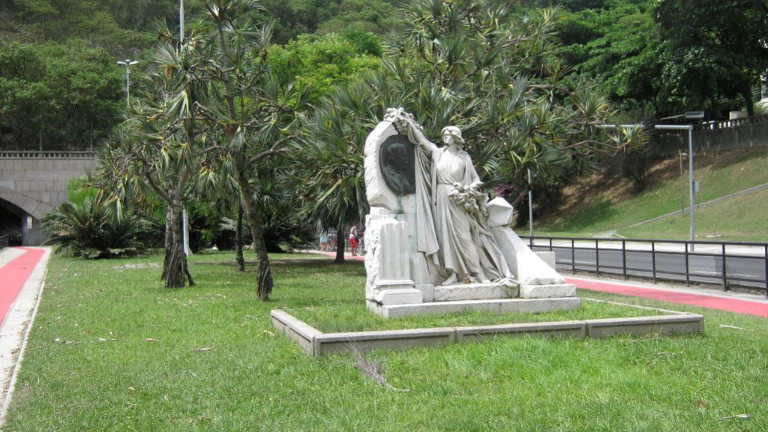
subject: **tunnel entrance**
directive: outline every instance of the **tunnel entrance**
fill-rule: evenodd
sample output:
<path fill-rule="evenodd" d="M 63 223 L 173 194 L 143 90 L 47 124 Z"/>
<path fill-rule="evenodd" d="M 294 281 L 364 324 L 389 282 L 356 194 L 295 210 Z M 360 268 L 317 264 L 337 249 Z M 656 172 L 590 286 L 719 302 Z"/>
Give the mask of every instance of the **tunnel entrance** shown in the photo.
<path fill-rule="evenodd" d="M 8 236 L 9 246 L 20 246 L 23 242 L 23 223 L 26 213 L 17 207 L 4 200 L 0 199 L 0 236 L 4 235 Z"/>

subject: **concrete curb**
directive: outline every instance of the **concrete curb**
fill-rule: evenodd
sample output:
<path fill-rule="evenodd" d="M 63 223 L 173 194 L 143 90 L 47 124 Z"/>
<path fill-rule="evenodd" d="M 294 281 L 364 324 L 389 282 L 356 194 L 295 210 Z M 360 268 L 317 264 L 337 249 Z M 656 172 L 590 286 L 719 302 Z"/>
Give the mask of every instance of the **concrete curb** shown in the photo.
<path fill-rule="evenodd" d="M 583 320 L 536 323 L 526 323 L 478 326 L 429 328 L 381 331 L 331 333 L 323 333 L 284 311 L 277 309 L 271 311 L 270 315 L 273 326 L 280 332 L 296 342 L 306 354 L 313 356 L 354 351 L 366 352 L 377 349 L 403 349 L 418 346 L 438 346 L 467 341 L 477 341 L 488 337 L 505 336 L 542 336 L 558 338 L 600 338 L 626 334 L 634 336 L 640 336 L 653 333 L 662 335 L 691 334 L 704 333 L 704 315 L 644 307 L 641 309 L 651 309 L 662 314 L 658 316 Z M 634 308 L 635 305 L 612 302 L 605 302 Z M 603 302 L 599 300 L 587 299 L 591 301 Z"/>

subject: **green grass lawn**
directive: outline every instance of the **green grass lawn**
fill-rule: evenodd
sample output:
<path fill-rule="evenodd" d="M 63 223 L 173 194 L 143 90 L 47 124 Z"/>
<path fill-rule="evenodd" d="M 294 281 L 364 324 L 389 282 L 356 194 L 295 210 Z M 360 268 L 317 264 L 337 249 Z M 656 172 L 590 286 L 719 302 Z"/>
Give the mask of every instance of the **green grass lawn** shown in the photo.
<path fill-rule="evenodd" d="M 768 429 L 768 323 L 766 319 L 594 293 L 582 295 L 704 313 L 706 334 L 698 336 L 594 339 L 496 338 L 484 342 L 368 354 L 369 360 L 382 362 L 387 381 L 403 393 L 376 384 L 357 369 L 352 354 L 313 358 L 302 353 L 296 344 L 273 331 L 268 312 L 275 307 L 337 323 L 353 310 L 363 309 L 364 269 L 360 262 L 336 265 L 327 258 L 300 256 L 274 256 L 275 291 L 270 302 L 262 303 L 257 300 L 252 266 L 245 274 L 236 271 L 232 254 L 195 255 L 190 266 L 198 286 L 166 291 L 160 281 L 160 255 L 125 260 L 81 261 L 54 255 L 49 265 L 45 291 L 29 342 L 4 431 L 180 430 L 238 431 L 243 430 L 294 431 L 376 430 L 521 431 L 546 430 L 571 431 L 758 431 Z"/>
<path fill-rule="evenodd" d="M 536 235 L 569 236 L 591 236 L 598 233 L 612 231 L 629 238 L 654 238 L 687 239 L 689 235 L 689 220 L 688 215 L 670 218 L 638 227 L 629 226 L 669 213 L 679 212 L 682 207 L 688 208 L 688 182 L 687 164 L 682 180 L 674 162 L 670 169 L 655 173 L 651 185 L 641 193 L 617 199 L 603 195 L 589 196 L 590 203 L 574 213 L 561 214 L 538 221 Z M 700 192 L 695 194 L 695 203 L 701 203 L 768 182 L 768 148 L 760 148 L 721 154 L 696 156 L 695 179 L 701 183 Z M 768 192 L 764 190 L 695 211 L 695 231 L 697 240 L 768 241 L 768 228 L 764 216 L 768 209 Z M 522 235 L 528 235 L 526 228 L 521 226 L 518 231 Z"/>

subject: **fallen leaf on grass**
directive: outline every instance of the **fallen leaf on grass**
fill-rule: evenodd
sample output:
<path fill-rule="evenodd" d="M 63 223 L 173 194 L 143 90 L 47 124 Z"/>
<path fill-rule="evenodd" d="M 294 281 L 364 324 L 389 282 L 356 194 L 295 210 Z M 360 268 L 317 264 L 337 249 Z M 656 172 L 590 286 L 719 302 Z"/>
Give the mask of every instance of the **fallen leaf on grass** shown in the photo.
<path fill-rule="evenodd" d="M 151 338 L 146 338 L 145 341 L 148 342 L 159 342 L 158 340 Z"/>
<path fill-rule="evenodd" d="M 730 325 L 723 324 L 718 327 L 720 328 L 732 329 L 737 330 L 748 330 L 746 329 L 741 327 Z"/>
<path fill-rule="evenodd" d="M 212 347 L 204 347 L 202 348 L 194 349 L 193 352 L 203 352 L 210 351 L 214 348 Z"/>
<path fill-rule="evenodd" d="M 696 402 L 697 406 L 698 406 L 702 408 L 707 408 L 710 406 L 707 403 L 701 400 L 699 400 Z"/>
<path fill-rule="evenodd" d="M 748 414 L 737 414 L 739 415 L 735 415 L 718 418 L 720 419 L 718 420 L 735 419 L 735 418 L 742 419 L 748 419 L 752 417 Z"/>
<path fill-rule="evenodd" d="M 276 335 L 272 332 L 267 330 L 263 330 L 263 333 L 273 337 Z"/>

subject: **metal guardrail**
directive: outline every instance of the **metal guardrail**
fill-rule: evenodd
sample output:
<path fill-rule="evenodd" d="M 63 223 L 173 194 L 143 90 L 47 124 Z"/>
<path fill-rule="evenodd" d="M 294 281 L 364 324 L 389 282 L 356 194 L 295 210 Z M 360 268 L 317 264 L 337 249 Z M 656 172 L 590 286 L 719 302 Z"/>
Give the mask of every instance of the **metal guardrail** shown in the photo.
<path fill-rule="evenodd" d="M 10 247 L 9 246 L 9 237 L 6 235 L 0 235 L 0 250 L 4 248 Z"/>
<path fill-rule="evenodd" d="M 651 278 L 655 284 L 658 279 L 680 282 L 684 281 L 688 286 L 692 283 L 720 284 L 725 292 L 732 286 L 737 286 L 764 290 L 768 299 L 768 243 L 750 242 L 733 242 L 658 240 L 521 236 L 533 250 L 555 251 L 558 269 L 569 269 L 573 272 L 582 271 L 623 275 L 625 280 L 630 276 Z"/>
<path fill-rule="evenodd" d="M 97 156 L 97 152 L 93 151 L 0 151 L 0 159 L 92 159 Z"/>

